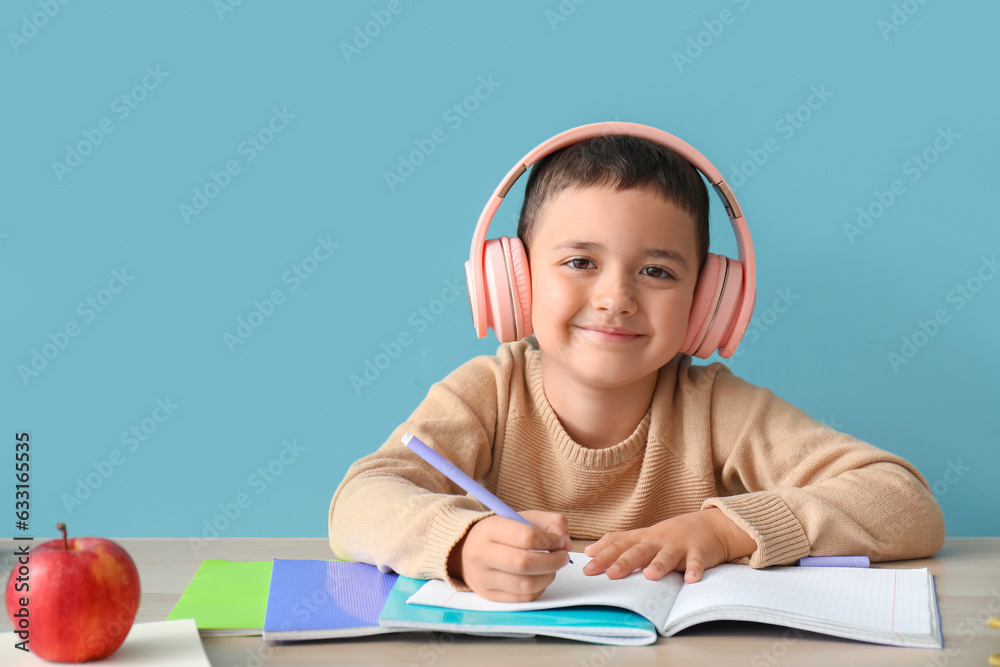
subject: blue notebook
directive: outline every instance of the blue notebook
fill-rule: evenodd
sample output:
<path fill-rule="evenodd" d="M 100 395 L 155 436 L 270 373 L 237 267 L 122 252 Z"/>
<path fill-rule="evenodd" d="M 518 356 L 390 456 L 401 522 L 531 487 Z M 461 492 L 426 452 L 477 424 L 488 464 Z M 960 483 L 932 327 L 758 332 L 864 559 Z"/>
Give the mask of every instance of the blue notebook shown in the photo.
<path fill-rule="evenodd" d="M 262 639 L 269 641 L 301 640 L 364 636 L 405 630 L 381 626 L 379 617 L 399 574 L 380 572 L 377 567 L 365 563 L 325 560 L 277 559 L 273 561 Z"/>

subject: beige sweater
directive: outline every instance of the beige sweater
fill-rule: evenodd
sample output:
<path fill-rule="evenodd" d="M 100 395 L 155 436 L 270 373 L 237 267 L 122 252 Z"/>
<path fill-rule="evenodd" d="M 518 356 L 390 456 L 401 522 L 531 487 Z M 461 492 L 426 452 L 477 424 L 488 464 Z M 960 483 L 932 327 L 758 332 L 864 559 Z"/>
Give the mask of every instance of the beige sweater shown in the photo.
<path fill-rule="evenodd" d="M 904 459 L 825 426 L 769 391 L 739 379 L 724 364 L 692 365 L 690 356 L 680 354 L 660 369 L 650 408 L 629 438 L 607 449 L 588 449 L 572 441 L 544 395 L 538 343 L 532 338 L 499 346 L 497 356 L 478 356 L 430 387 L 427 397 L 379 450 L 352 464 L 333 498 L 329 515 L 329 541 L 335 556 L 365 562 L 415 578 L 440 578 L 465 591 L 468 587 L 446 575 L 448 553 L 475 521 L 494 514 L 406 448 L 399 439 L 407 430 L 438 451 L 517 511 L 532 509 L 565 513 L 573 539 L 597 539 L 606 533 L 649 526 L 679 514 L 716 506 L 754 538 L 758 546 L 752 556 L 734 560 L 756 568 L 791 563 L 806 555 L 867 555 L 874 561 L 927 557 L 942 547 L 945 531 L 942 512 L 920 473 Z"/>

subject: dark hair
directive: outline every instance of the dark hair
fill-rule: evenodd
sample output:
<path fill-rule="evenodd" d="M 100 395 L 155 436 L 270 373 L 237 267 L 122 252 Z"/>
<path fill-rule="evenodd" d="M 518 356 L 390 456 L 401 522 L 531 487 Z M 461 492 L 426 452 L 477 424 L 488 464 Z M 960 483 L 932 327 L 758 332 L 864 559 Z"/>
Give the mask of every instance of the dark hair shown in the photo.
<path fill-rule="evenodd" d="M 691 163 L 674 151 L 653 141 L 629 135 L 611 135 L 587 139 L 544 156 L 533 165 L 527 181 L 516 234 L 528 251 L 539 216 L 546 201 L 565 189 L 577 186 L 611 186 L 617 191 L 632 189 L 650 189 L 690 214 L 695 220 L 699 268 L 705 263 L 709 245 L 709 196 L 700 173 Z"/>

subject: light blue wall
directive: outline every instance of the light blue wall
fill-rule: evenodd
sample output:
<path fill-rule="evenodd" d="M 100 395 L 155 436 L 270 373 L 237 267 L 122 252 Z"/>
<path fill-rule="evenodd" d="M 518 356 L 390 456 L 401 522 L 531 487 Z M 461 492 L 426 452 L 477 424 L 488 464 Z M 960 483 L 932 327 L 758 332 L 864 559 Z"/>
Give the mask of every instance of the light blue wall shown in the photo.
<path fill-rule="evenodd" d="M 492 190 L 515 161 L 540 142 L 575 125 L 614 119 L 656 125 L 697 146 L 735 186 L 753 234 L 759 267 L 757 318 L 731 368 L 835 427 L 908 458 L 933 482 L 951 535 L 1000 535 L 1000 514 L 980 509 L 994 497 L 999 472 L 1000 281 L 984 263 L 1000 254 L 1000 228 L 995 220 L 1000 7 L 995 3 L 872 2 L 830 5 L 791 2 L 633 3 L 606 2 L 400 3 L 242 2 L 223 12 L 226 0 L 149 3 L 15 0 L 0 8 L 3 172 L 0 226 L 0 418 L 5 466 L 2 501 L 10 519 L 15 432 L 32 435 L 30 533 L 49 537 L 60 520 L 76 535 L 197 537 L 214 519 L 228 536 L 326 536 L 327 505 L 348 464 L 376 448 L 443 375 L 475 355 L 496 353 L 496 338 L 476 339 L 466 303 L 463 269 L 475 221 Z M 354 389 L 351 378 L 403 333 L 411 340 L 369 386 Z M 228 346 L 224 337 L 277 289 L 282 300 L 245 341 Z M 441 142 L 408 177 L 390 188 L 384 175 L 436 132 Z M 713 251 L 736 256 L 732 234 L 713 195 Z M 520 197 L 503 205 L 490 235 L 513 234 Z M 86 155 L 68 171 L 53 166 L 80 143 Z M 320 238 L 336 246 L 327 260 L 309 264 Z M 377 34 L 347 56 L 341 46 L 367 30 Z M 222 512 L 242 493 L 249 501 L 231 521 Z M 860 206 L 877 214 L 851 237 Z M 290 272 L 303 262 L 315 271 L 304 281 Z M 244 141 L 258 133 L 269 142 L 259 152 Z M 466 102 L 477 107 L 464 118 L 449 110 Z M 921 345 L 902 358 L 904 337 Z M 185 220 L 180 205 L 205 207 Z M 197 188 L 213 198 L 194 202 Z"/>

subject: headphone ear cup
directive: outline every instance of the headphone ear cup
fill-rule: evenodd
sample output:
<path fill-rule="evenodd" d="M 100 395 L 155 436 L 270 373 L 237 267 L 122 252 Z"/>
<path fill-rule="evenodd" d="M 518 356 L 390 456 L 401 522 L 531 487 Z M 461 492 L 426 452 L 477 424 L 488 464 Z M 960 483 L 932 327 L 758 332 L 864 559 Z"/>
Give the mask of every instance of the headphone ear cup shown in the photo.
<path fill-rule="evenodd" d="M 509 272 L 510 261 L 504 238 L 490 239 L 484 243 L 484 295 L 487 317 L 486 326 L 493 329 L 501 343 L 513 342 L 517 333 L 514 309 L 514 297 Z"/>
<path fill-rule="evenodd" d="M 731 336 L 736 320 L 736 315 L 741 298 L 743 285 L 743 268 L 740 262 L 727 257 L 719 257 L 725 266 L 724 279 L 718 288 L 719 293 L 718 302 L 715 314 L 710 318 L 709 327 L 703 342 L 697 351 L 699 358 L 706 358 L 727 344 Z"/>
<path fill-rule="evenodd" d="M 686 337 L 681 349 L 684 354 L 695 356 L 705 338 L 711 320 L 711 316 L 715 311 L 718 302 L 719 290 L 725 270 L 725 266 L 720 256 L 712 253 L 708 253 L 699 275 L 692 303 Z"/>
<path fill-rule="evenodd" d="M 509 239 L 509 251 L 511 274 L 513 282 L 515 313 L 515 318 L 518 322 L 518 331 L 516 335 L 518 340 L 531 335 L 533 331 L 531 316 L 532 300 L 530 271 L 528 258 L 521 239 L 515 236 Z"/>

